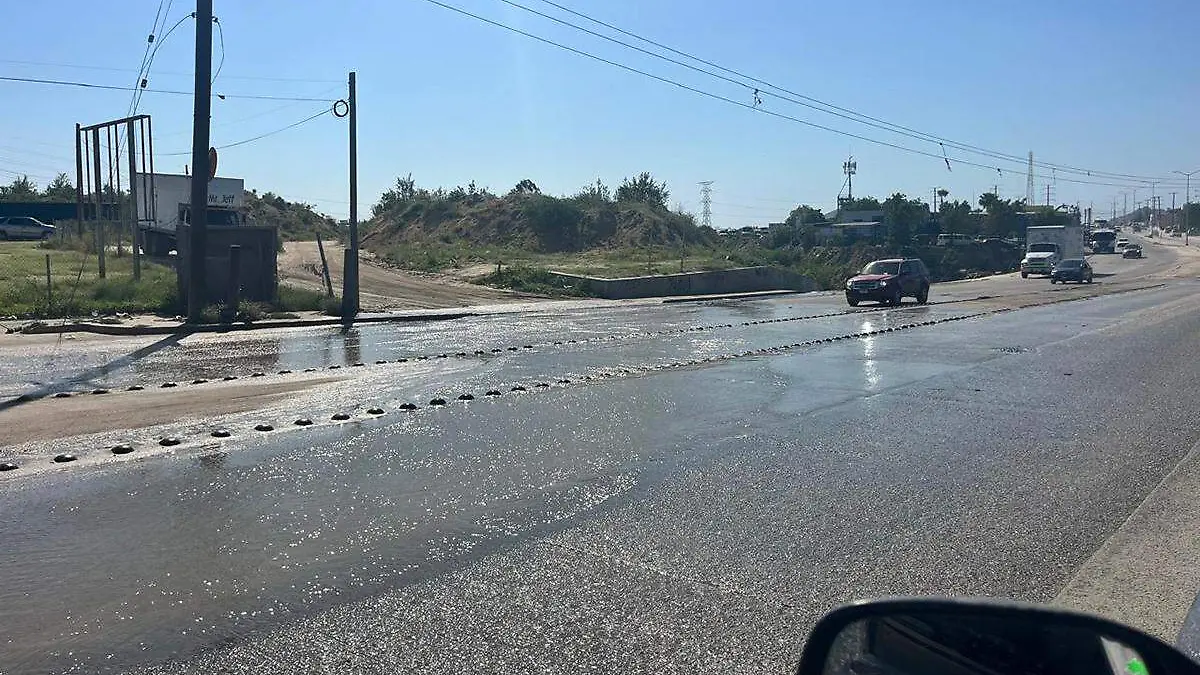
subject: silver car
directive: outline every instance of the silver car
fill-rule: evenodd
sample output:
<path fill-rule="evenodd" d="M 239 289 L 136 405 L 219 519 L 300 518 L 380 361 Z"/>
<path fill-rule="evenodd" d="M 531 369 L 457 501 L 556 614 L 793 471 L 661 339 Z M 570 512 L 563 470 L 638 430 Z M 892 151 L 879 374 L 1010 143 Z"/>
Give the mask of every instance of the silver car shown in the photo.
<path fill-rule="evenodd" d="M 12 216 L 14 217 L 0 217 L 0 240 L 40 240 L 52 238 L 56 231 L 56 227 L 42 222 L 32 217 Z"/>

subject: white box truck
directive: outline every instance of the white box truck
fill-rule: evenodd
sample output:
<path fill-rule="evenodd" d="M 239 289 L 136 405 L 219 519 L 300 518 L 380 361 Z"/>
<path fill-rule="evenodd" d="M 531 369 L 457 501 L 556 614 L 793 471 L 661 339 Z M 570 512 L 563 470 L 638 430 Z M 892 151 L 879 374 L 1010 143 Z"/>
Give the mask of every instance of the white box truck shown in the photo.
<path fill-rule="evenodd" d="M 175 236 L 178 223 L 190 223 L 191 177 L 186 175 L 155 173 L 137 175 L 138 185 L 138 224 L 143 233 L 145 250 L 151 255 L 167 255 L 175 246 Z M 207 223 L 213 226 L 241 226 L 246 224 L 244 188 L 244 180 L 239 178 L 214 177 L 208 181 Z"/>
<path fill-rule="evenodd" d="M 1032 274 L 1049 276 L 1057 263 L 1061 260 L 1084 257 L 1084 231 L 1080 224 L 1049 226 L 1029 226 L 1026 231 L 1026 240 L 1027 252 L 1020 264 L 1021 277 L 1026 278 Z"/>

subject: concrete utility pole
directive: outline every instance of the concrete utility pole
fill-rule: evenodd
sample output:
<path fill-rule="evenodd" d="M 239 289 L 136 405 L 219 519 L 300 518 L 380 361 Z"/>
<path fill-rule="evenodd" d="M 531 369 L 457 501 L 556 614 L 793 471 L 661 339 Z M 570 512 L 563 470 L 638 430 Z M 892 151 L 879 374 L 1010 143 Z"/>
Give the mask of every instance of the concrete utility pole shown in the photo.
<path fill-rule="evenodd" d="M 1177 171 L 1173 171 L 1173 173 L 1184 175 L 1186 179 L 1185 186 L 1184 221 L 1184 229 L 1185 245 L 1187 244 L 1190 227 L 1189 219 L 1190 189 L 1190 179 L 1191 175 L 1200 172 L 1200 168 L 1189 172 Z"/>
<path fill-rule="evenodd" d="M 356 73 L 352 71 L 348 77 L 349 154 L 349 191 L 350 195 L 349 234 L 350 244 L 344 263 L 343 293 L 342 302 L 343 317 L 347 319 L 354 317 L 359 309 L 359 241 L 357 213 L 357 156 Z"/>
<path fill-rule="evenodd" d="M 209 155 L 211 111 L 212 0 L 196 0 L 196 30 L 191 192 L 189 211 L 188 299 L 188 323 L 200 323 L 206 300 L 207 209 L 209 172 Z"/>

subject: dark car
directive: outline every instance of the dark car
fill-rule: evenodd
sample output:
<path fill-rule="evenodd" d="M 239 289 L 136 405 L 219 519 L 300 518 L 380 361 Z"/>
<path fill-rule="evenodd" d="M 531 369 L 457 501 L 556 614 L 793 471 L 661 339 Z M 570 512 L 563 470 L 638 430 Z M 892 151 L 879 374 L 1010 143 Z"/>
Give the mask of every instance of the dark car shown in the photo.
<path fill-rule="evenodd" d="M 36 239 L 50 239 L 56 232 L 55 226 L 44 223 L 32 217 L 13 217 L 0 217 L 0 240 Z"/>
<path fill-rule="evenodd" d="M 1122 257 L 1127 259 L 1134 258 L 1140 258 L 1144 257 L 1142 248 L 1139 245 L 1129 244 L 1123 252 Z"/>
<path fill-rule="evenodd" d="M 875 301 L 899 306 L 903 297 L 912 297 L 922 304 L 927 303 L 930 283 L 928 270 L 921 260 L 916 258 L 897 258 L 874 261 L 865 266 L 861 272 L 847 281 L 845 287 L 846 300 L 850 306 L 856 306 L 862 301 Z"/>
<path fill-rule="evenodd" d="M 1068 281 L 1072 281 L 1080 283 L 1092 283 L 1093 277 L 1093 270 L 1089 263 L 1083 259 L 1066 259 L 1059 262 L 1052 271 L 1050 279 L 1051 283 L 1065 283 Z"/>

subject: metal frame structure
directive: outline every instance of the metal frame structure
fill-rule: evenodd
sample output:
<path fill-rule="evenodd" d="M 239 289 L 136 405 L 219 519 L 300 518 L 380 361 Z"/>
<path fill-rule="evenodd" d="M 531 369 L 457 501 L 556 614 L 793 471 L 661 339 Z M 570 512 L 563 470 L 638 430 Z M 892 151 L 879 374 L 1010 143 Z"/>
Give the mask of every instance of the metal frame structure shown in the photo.
<path fill-rule="evenodd" d="M 128 222 L 131 234 L 134 280 L 140 280 L 142 238 L 140 234 L 139 212 L 147 214 L 148 219 L 155 220 L 153 147 L 152 142 L 152 123 L 149 115 L 142 114 L 85 126 L 76 123 L 75 136 L 76 170 L 76 201 L 79 236 L 84 237 L 86 216 L 84 203 L 93 204 L 92 217 L 98 261 L 98 274 L 103 279 L 106 275 L 105 257 L 106 243 L 105 223 L 115 220 Z M 128 187 L 128 213 L 123 213 L 123 185 Z M 125 180 L 121 177 L 123 157 L 127 159 Z M 118 256 L 122 250 L 118 238 Z"/>

